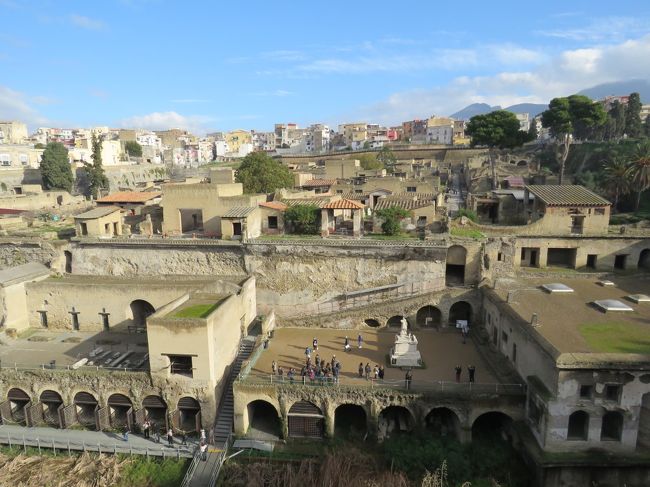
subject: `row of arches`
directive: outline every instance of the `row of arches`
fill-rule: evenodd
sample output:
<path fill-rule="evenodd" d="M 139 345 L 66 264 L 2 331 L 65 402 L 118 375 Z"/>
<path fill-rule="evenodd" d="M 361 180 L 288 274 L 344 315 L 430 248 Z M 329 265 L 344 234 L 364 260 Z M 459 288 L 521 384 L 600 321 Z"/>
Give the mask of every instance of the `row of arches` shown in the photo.
<path fill-rule="evenodd" d="M 416 312 L 415 319 L 415 325 L 419 328 L 437 328 L 443 325 L 443 315 L 441 310 L 437 307 L 433 305 L 425 305 Z M 457 320 L 461 320 L 472 321 L 473 311 L 471 304 L 465 301 L 458 301 L 451 306 L 447 322 L 447 326 L 455 326 Z M 394 315 L 385 322 L 386 327 L 400 327 L 402 319 L 406 319 L 411 329 L 411 321 L 406 317 L 402 315 Z M 381 327 L 382 323 L 377 319 L 372 318 L 365 320 L 365 324 L 374 328 Z"/>
<path fill-rule="evenodd" d="M 347 403 L 339 405 L 334 411 L 333 428 L 334 436 L 349 436 L 364 437 L 368 435 L 384 438 L 397 434 L 410 432 L 419 426 L 412 412 L 406 407 L 394 405 L 388 406 L 380 411 L 376 422 L 377 431 L 369 431 L 369 419 L 367 409 L 362 405 Z M 325 435 L 325 416 L 318 406 L 308 401 L 298 401 L 292 405 L 287 414 L 287 433 L 290 438 L 319 438 Z M 275 406 L 264 400 L 254 400 L 247 405 L 249 424 L 249 435 L 256 436 L 282 437 L 283 433 L 280 415 Z M 508 441 L 511 437 L 512 418 L 503 412 L 491 411 L 480 415 L 471 424 L 471 436 L 473 440 L 499 438 Z M 461 422 L 456 412 L 446 407 L 434 407 L 425 415 L 423 427 L 434 436 L 458 440 L 463 440 Z"/>
<path fill-rule="evenodd" d="M 0 404 L 0 411 L 3 422 L 21 424 L 29 426 L 46 425 L 61 428 L 66 428 L 76 424 L 89 429 L 118 429 L 142 425 L 146 419 L 162 428 L 167 428 L 170 422 L 175 428 L 186 431 L 200 430 L 201 424 L 201 405 L 194 397 L 183 397 L 178 400 L 175 411 L 170 412 L 166 401 L 159 395 L 149 395 L 144 398 L 140 409 L 135 409 L 133 402 L 128 396 L 120 393 L 111 394 L 106 401 L 106 406 L 102 407 L 94 394 L 83 391 L 75 393 L 71 404 L 65 405 L 63 398 L 59 392 L 52 390 L 43 391 L 35 403 L 25 391 L 19 388 L 11 388 L 7 394 L 7 400 Z"/>

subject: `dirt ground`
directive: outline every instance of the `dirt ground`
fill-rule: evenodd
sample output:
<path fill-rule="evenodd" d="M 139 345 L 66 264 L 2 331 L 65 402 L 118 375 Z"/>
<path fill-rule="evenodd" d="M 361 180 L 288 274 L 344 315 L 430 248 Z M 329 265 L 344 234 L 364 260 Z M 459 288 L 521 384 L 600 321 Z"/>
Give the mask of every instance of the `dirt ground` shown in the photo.
<path fill-rule="evenodd" d="M 366 380 L 357 378 L 359 363 L 374 365 L 385 365 L 385 380 L 403 380 L 405 372 L 397 368 L 387 368 L 387 356 L 399 329 L 387 331 L 362 331 L 363 345 L 361 349 L 356 348 L 358 332 L 354 330 L 341 330 L 302 328 L 282 328 L 275 330 L 274 338 L 270 342 L 269 349 L 263 352 L 252 370 L 252 374 L 270 374 L 273 359 L 287 371 L 292 366 L 298 373 L 305 362 L 305 348 L 312 345 L 313 337 L 318 338 L 319 350 L 312 353 L 312 363 L 317 352 L 323 360 L 329 361 L 335 354 L 342 367 L 340 383 L 354 384 Z M 415 334 L 420 344 L 418 348 L 426 365 L 425 369 L 413 369 L 413 381 L 455 381 L 454 367 L 460 364 L 463 368 L 461 381 L 468 381 L 467 367 L 473 364 L 476 368 L 475 382 L 492 383 L 496 381 L 470 340 L 463 344 L 460 333 L 455 330 L 436 331 L 432 330 L 421 330 Z M 344 339 L 347 334 L 353 349 L 347 353 L 343 351 Z"/>

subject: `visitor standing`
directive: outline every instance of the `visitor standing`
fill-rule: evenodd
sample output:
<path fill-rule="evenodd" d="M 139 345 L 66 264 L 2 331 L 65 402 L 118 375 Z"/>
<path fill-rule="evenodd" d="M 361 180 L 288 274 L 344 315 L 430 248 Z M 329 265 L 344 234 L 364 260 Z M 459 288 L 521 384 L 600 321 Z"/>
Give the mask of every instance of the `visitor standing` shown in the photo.
<path fill-rule="evenodd" d="M 124 429 L 123 434 L 123 440 L 126 442 L 128 442 L 129 432 L 128 426 L 127 425 Z"/>
<path fill-rule="evenodd" d="M 384 379 L 385 370 L 383 366 L 383 365 L 379 367 L 379 379 L 382 380 Z"/>
<path fill-rule="evenodd" d="M 200 449 L 202 461 L 206 461 L 207 459 L 207 443 L 203 440 L 201 440 L 200 445 Z"/>
<path fill-rule="evenodd" d="M 475 382 L 475 366 L 473 365 L 468 366 L 469 382 L 471 383 Z"/>
<path fill-rule="evenodd" d="M 456 381 L 457 383 L 461 381 L 462 367 L 459 365 L 458 364 L 455 368 L 455 375 Z"/>
<path fill-rule="evenodd" d="M 185 430 L 182 430 L 181 435 L 181 445 L 183 446 L 187 446 L 187 435 Z M 202 434 L 204 435 L 205 433 L 203 432 Z"/>
<path fill-rule="evenodd" d="M 167 437 L 168 445 L 171 447 L 173 447 L 174 442 L 174 438 L 173 431 L 170 427 L 167 432 Z"/>
<path fill-rule="evenodd" d="M 358 349 L 361 349 L 362 347 L 363 342 L 363 338 L 361 334 L 359 334 L 357 339 L 358 345 Z"/>
<path fill-rule="evenodd" d="M 280 377 L 282 381 L 284 377 L 284 370 L 281 365 L 280 367 L 279 365 L 278 370 L 278 374 Z"/>
<path fill-rule="evenodd" d="M 349 342 L 349 338 L 346 336 L 344 340 L 344 350 L 345 352 L 349 352 L 351 348 Z"/>
<path fill-rule="evenodd" d="M 316 351 L 318 350 L 318 341 L 316 337 L 314 337 L 313 340 L 312 344 L 313 346 L 313 350 Z"/>
<path fill-rule="evenodd" d="M 368 362 L 367 364 L 366 362 L 365 371 L 365 379 L 368 380 L 369 380 L 371 371 L 371 367 Z"/>
<path fill-rule="evenodd" d="M 143 430 L 144 438 L 147 439 L 149 438 L 150 434 L 150 425 L 149 420 L 145 420 L 145 421 L 143 424 Z"/>
<path fill-rule="evenodd" d="M 277 365 L 275 361 L 276 360 L 273 360 L 271 368 L 272 368 L 272 374 L 275 375 L 276 375 L 277 371 Z"/>
<path fill-rule="evenodd" d="M 364 374 L 364 367 L 362 362 L 360 362 L 358 370 L 359 374 L 359 378 L 363 378 Z"/>
<path fill-rule="evenodd" d="M 373 371 L 374 378 L 376 381 L 379 377 L 379 368 L 377 364 L 375 364 Z"/>
<path fill-rule="evenodd" d="M 412 379 L 412 373 L 410 369 L 406 371 L 405 379 L 406 389 L 410 391 Z"/>
<path fill-rule="evenodd" d="M 204 428 L 201 428 L 200 433 L 200 439 L 205 441 L 206 439 L 206 433 Z"/>
<path fill-rule="evenodd" d="M 306 357 L 309 358 L 311 357 L 311 349 L 308 347 L 306 347 L 305 352 L 304 352 Z"/>

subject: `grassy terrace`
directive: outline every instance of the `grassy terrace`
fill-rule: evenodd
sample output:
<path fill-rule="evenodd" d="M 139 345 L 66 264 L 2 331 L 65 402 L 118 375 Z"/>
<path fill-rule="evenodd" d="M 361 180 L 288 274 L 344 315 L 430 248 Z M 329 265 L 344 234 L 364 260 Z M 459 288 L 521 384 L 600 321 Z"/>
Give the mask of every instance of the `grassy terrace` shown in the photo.
<path fill-rule="evenodd" d="M 220 306 L 221 302 L 215 303 L 206 303 L 196 304 L 181 308 L 173 314 L 172 318 L 205 318 L 208 316 L 216 309 Z"/>
<path fill-rule="evenodd" d="M 648 325 L 644 324 L 617 322 L 606 322 L 602 323 L 585 323 L 579 326 L 580 333 L 594 351 L 606 353 L 629 353 L 646 354 L 650 355 L 650 335 L 648 332 Z"/>

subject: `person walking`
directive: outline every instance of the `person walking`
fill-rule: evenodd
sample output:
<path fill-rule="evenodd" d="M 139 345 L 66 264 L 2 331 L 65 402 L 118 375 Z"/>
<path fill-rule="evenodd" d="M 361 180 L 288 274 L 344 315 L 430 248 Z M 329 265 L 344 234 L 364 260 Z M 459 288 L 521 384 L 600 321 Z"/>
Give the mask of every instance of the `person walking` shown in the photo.
<path fill-rule="evenodd" d="M 371 371 L 371 367 L 368 362 L 367 364 L 366 362 L 365 371 L 365 379 L 368 380 L 369 380 Z"/>
<path fill-rule="evenodd" d="M 364 366 L 362 362 L 360 362 L 358 370 L 359 374 L 359 378 L 363 378 L 364 374 Z"/>
<path fill-rule="evenodd" d="M 295 373 L 293 368 L 290 368 L 287 374 L 287 378 L 291 381 L 289 382 L 293 382 Z"/>
<path fill-rule="evenodd" d="M 206 433 L 204 428 L 201 428 L 200 433 L 200 440 L 206 440 Z"/>
<path fill-rule="evenodd" d="M 475 366 L 473 365 L 468 366 L 469 382 L 471 383 L 475 382 Z"/>
<path fill-rule="evenodd" d="M 278 370 L 278 374 L 281 380 L 283 381 L 284 379 L 284 370 L 281 365 L 280 367 L 279 365 Z"/>
<path fill-rule="evenodd" d="M 321 363 L 321 360 L 319 354 L 316 354 L 315 361 L 315 365 L 317 368 L 320 367 Z"/>
<path fill-rule="evenodd" d="M 167 436 L 168 446 L 173 447 L 174 443 L 174 437 L 172 428 L 169 428 L 167 432 Z"/>
<path fill-rule="evenodd" d="M 459 365 L 458 364 L 455 368 L 455 374 L 456 382 L 458 383 L 461 381 L 462 367 Z"/>
<path fill-rule="evenodd" d="M 385 370 L 383 366 L 383 365 L 379 367 L 379 379 L 382 380 L 384 379 Z"/>
<path fill-rule="evenodd" d="M 149 439 L 150 435 L 150 425 L 149 420 L 145 420 L 145 421 L 143 424 L 143 434 L 145 439 Z"/>
<path fill-rule="evenodd" d="M 126 442 L 128 442 L 129 436 L 129 430 L 127 425 L 124 429 L 123 434 L 123 440 Z"/>
<path fill-rule="evenodd" d="M 313 350 L 316 351 L 318 350 L 318 341 L 316 337 L 314 337 L 312 342 Z"/>
<path fill-rule="evenodd" d="M 203 440 L 201 440 L 200 444 L 200 448 L 202 462 L 207 460 L 207 443 Z"/>
<path fill-rule="evenodd" d="M 306 347 L 305 352 L 304 351 L 306 358 L 310 358 L 311 356 L 311 349 L 308 347 Z"/>
<path fill-rule="evenodd" d="M 344 350 L 345 352 L 349 352 L 351 348 L 349 344 L 349 338 L 346 336 L 344 340 Z"/>
<path fill-rule="evenodd" d="M 182 430 L 181 435 L 181 445 L 183 446 L 187 446 L 187 435 L 185 430 Z M 204 432 L 203 433 L 204 435 Z"/>
<path fill-rule="evenodd" d="M 412 379 L 412 373 L 410 369 L 406 371 L 405 379 L 406 389 L 410 391 Z"/>
<path fill-rule="evenodd" d="M 276 375 L 277 371 L 277 365 L 275 361 L 276 360 L 273 360 L 271 368 L 272 368 L 272 374 L 275 375 Z"/>
<path fill-rule="evenodd" d="M 377 380 L 379 377 L 379 368 L 377 364 L 376 363 L 373 369 L 374 380 Z"/>
<path fill-rule="evenodd" d="M 358 349 L 361 349 L 362 347 L 363 342 L 363 338 L 361 334 L 359 332 L 357 340 L 358 344 Z"/>

